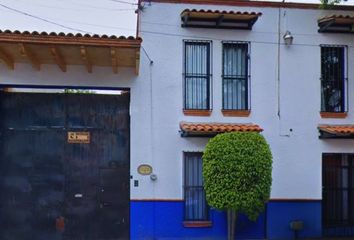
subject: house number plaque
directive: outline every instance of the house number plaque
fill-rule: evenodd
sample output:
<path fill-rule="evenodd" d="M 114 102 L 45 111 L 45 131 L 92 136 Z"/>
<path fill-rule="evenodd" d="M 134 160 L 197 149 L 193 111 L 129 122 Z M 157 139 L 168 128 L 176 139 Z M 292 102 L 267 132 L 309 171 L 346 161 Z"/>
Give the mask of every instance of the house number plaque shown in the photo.
<path fill-rule="evenodd" d="M 146 164 L 141 164 L 143 165 L 139 165 L 137 171 L 138 169 L 138 173 L 142 175 L 150 175 L 152 172 L 152 168 L 151 166 Z"/>
<path fill-rule="evenodd" d="M 88 132 L 68 132 L 67 138 L 67 142 L 70 143 L 78 143 L 89 144 L 90 142 L 90 133 Z"/>

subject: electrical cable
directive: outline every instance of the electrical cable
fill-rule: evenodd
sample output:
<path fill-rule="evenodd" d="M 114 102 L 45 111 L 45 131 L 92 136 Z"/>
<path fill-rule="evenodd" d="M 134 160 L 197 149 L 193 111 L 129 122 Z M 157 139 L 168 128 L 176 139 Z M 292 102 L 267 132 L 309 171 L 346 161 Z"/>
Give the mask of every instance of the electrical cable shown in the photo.
<path fill-rule="evenodd" d="M 71 27 L 67 26 L 64 25 L 56 22 L 51 21 L 47 19 L 30 14 L 26 12 L 24 12 L 20 10 L 13 8 L 10 7 L 1 3 L 0 2 L 0 7 L 2 7 L 9 10 L 26 16 L 39 20 L 55 25 L 66 29 L 75 31 L 84 33 L 93 34 L 93 33 L 76 28 Z"/>
<path fill-rule="evenodd" d="M 133 8 L 126 9 L 114 8 L 108 8 L 96 6 L 84 4 L 79 4 L 75 2 L 76 3 L 70 3 L 78 6 L 85 7 L 92 9 L 106 11 L 121 11 L 136 10 Z M 84 11 L 81 7 L 80 9 L 76 8 L 69 7 L 53 6 L 48 5 L 35 2 L 34 3 L 30 3 L 39 7 L 51 9 L 57 9 L 75 11 L 82 12 Z M 24 0 L 19 0 L 22 1 L 27 2 Z"/>
<path fill-rule="evenodd" d="M 37 16 L 19 10 L 0 3 L 0 7 L 2 7 L 11 11 L 30 17 L 49 23 L 55 25 L 71 30 L 85 33 L 94 34 L 91 32 L 68 26 Z M 148 31 L 142 30 L 139 32 L 143 33 L 175 37 L 183 37 L 188 38 L 203 39 L 221 41 L 229 40 L 224 38 L 223 39 L 219 38 L 205 36 L 195 35 L 176 34 L 174 33 L 167 33 L 155 31 Z M 134 29 L 124 28 L 115 27 L 111 26 L 96 24 L 91 24 L 79 22 L 77 22 L 77 23 L 89 25 L 104 28 L 111 28 L 127 30 L 135 31 Z M 275 45 L 279 44 L 277 42 L 263 41 L 252 41 L 251 39 L 250 43 Z M 316 47 L 320 46 L 317 44 L 295 43 L 291 44 L 295 46 L 301 46 Z M 354 45 L 346 45 L 349 47 L 353 49 Z M 314 36 L 316 35 L 314 34 L 310 34 Z M 114 1 L 116 0 L 112 0 L 110 1 Z M 280 44 L 284 45 L 283 43 Z"/>
<path fill-rule="evenodd" d="M 85 6 L 93 8 L 97 8 L 97 6 L 94 6 L 89 4 L 77 3 L 77 0 L 75 0 L 74 3 L 70 3 L 73 4 L 80 6 Z M 107 1 L 111 1 L 113 2 L 126 4 L 133 5 L 138 5 L 130 2 L 129 2 L 121 0 L 109 0 Z M 62 2 L 64 0 L 55 0 L 58 1 Z M 106 9 L 109 10 L 109 8 Z M 101 8 L 103 7 L 98 7 Z"/>
<path fill-rule="evenodd" d="M 153 64 L 153 60 L 152 60 L 143 46 L 141 46 L 142 49 L 144 53 L 150 62 L 150 66 L 151 65 Z"/>
<path fill-rule="evenodd" d="M 125 1 L 119 0 L 107 0 L 109 1 L 119 3 L 127 4 L 134 5 L 138 5 L 138 3 L 133 3 Z"/>
<path fill-rule="evenodd" d="M 115 29 L 126 30 L 134 32 L 137 30 L 130 28 L 117 27 L 113 26 L 103 25 L 98 24 L 90 23 L 78 21 L 69 20 L 55 19 L 51 19 L 53 20 L 57 20 L 69 23 L 74 23 L 84 25 L 96 27 L 101 28 L 106 28 Z"/>
<path fill-rule="evenodd" d="M 153 25 L 167 26 L 174 27 L 180 27 L 180 25 L 164 23 L 151 22 L 147 21 L 141 21 L 141 23 Z M 252 33 L 267 34 L 277 35 L 279 33 L 276 31 L 272 32 L 268 31 L 260 31 L 252 30 Z M 300 33 L 292 32 L 292 35 L 297 36 L 295 35 L 302 36 L 318 36 L 317 34 L 307 33 Z"/>
<path fill-rule="evenodd" d="M 213 37 L 193 35 L 188 35 L 169 33 L 165 33 L 153 31 L 146 31 L 142 30 L 139 32 L 145 33 L 161 35 L 175 37 L 181 37 L 197 39 L 210 40 L 222 41 L 226 41 L 230 40 L 231 41 L 235 39 L 233 39 L 217 38 Z M 275 42 L 272 42 L 260 41 L 244 40 L 251 43 L 266 44 L 272 45 L 276 45 L 279 43 Z M 321 45 L 319 44 L 312 44 L 298 43 L 294 43 L 291 45 L 298 46 L 303 46 L 314 47 L 312 46 L 318 47 Z M 354 47 L 354 45 L 346 45 L 349 47 Z M 281 43 L 281 45 L 286 45 L 283 43 Z"/>

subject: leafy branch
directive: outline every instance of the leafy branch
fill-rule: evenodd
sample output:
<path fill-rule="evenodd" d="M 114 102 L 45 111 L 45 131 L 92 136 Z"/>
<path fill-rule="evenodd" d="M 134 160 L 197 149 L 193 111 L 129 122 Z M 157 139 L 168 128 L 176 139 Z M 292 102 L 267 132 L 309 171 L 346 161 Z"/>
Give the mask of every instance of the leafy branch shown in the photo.
<path fill-rule="evenodd" d="M 337 4 L 341 3 L 343 1 L 341 0 L 320 0 L 321 4 L 321 8 L 324 9 L 328 9 Z"/>

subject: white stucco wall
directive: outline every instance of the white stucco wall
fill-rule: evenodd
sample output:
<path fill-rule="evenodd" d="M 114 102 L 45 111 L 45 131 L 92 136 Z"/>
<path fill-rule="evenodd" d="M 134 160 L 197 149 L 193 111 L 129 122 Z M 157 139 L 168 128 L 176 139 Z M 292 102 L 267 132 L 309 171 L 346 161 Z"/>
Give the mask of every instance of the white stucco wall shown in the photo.
<path fill-rule="evenodd" d="M 317 10 L 281 9 L 281 37 L 287 29 L 293 33 L 295 43 L 289 47 L 280 45 L 280 120 L 278 116 L 277 40 L 278 8 L 262 8 L 215 6 L 180 4 L 152 3 L 146 4 L 140 19 L 140 35 L 143 39 L 142 45 L 154 63 L 150 65 L 148 57 L 141 50 L 140 76 L 135 76 L 132 69 L 119 69 L 118 75 L 112 74 L 111 68 L 94 67 L 92 74 L 87 73 L 83 66 L 68 66 L 68 71 L 64 74 L 55 65 L 44 65 L 40 72 L 34 71 L 29 64 L 16 64 L 15 71 L 8 70 L 4 65 L 0 64 L 0 84 L 82 86 L 122 87 L 131 89 L 131 174 L 134 178 L 131 182 L 131 199 L 183 199 L 183 151 L 202 151 L 208 139 L 204 138 L 181 138 L 178 132 L 180 121 L 252 123 L 259 124 L 264 130 L 263 134 L 270 144 L 274 156 L 272 198 L 292 198 L 321 199 L 321 153 L 326 152 L 354 152 L 353 140 L 318 140 L 317 125 L 321 123 L 353 123 L 354 71 L 350 68 L 353 58 L 352 35 L 338 34 L 317 34 L 317 17 L 334 13 Z M 192 117 L 183 115 L 183 92 L 182 87 L 183 39 L 212 40 L 213 72 L 213 96 L 212 101 L 213 111 L 211 117 Z M 221 40 L 251 41 L 251 114 L 248 118 L 232 117 L 223 117 L 221 113 Z M 347 119 L 321 119 L 319 114 L 320 108 L 320 44 L 341 44 L 348 45 L 349 76 L 349 112 Z M 258 11 L 264 13 L 255 24 L 252 31 L 181 28 L 180 14 L 185 8 L 248 11 Z M 139 175 L 136 170 L 141 163 L 151 164 L 158 178 L 154 183 L 149 177 Z M 45 24 L 36 26 L 38 31 L 59 31 Z M 111 28 L 101 30 L 107 34 L 114 34 Z M 133 180 L 139 180 L 139 187 L 133 187 Z M 347 15 L 349 12 L 334 12 Z M 21 25 L 21 29 L 26 30 L 25 26 Z"/>
<path fill-rule="evenodd" d="M 349 34 L 318 34 L 317 19 L 322 16 L 330 14 L 350 14 L 350 12 L 295 9 L 282 9 L 280 14 L 281 38 L 288 29 L 294 37 L 294 44 L 288 47 L 280 44 L 280 119 L 278 115 L 278 79 L 277 75 L 278 65 L 278 8 L 236 7 L 205 5 L 153 3 L 147 5 L 141 14 L 140 35 L 144 40 L 143 45 L 149 55 L 155 61 L 152 67 L 153 97 L 153 156 L 152 163 L 159 178 L 153 188 L 138 192 L 133 196 L 140 198 L 158 198 L 179 199 L 183 198 L 183 151 L 202 151 L 208 139 L 188 138 L 181 138 L 178 133 L 180 121 L 203 122 L 257 123 L 264 129 L 263 134 L 270 144 L 274 156 L 272 198 L 309 199 L 321 199 L 321 164 L 323 152 L 354 152 L 353 140 L 319 140 L 317 127 L 319 123 L 340 124 L 353 122 L 353 104 L 354 72 L 350 67 L 353 60 L 353 37 Z M 192 117 L 183 115 L 182 69 L 183 59 L 183 39 L 212 40 L 212 74 L 213 96 L 212 101 L 213 111 L 211 117 Z M 222 40 L 249 41 L 251 45 L 251 114 L 248 118 L 234 117 L 223 117 L 220 110 L 222 105 L 221 86 L 221 44 Z M 348 73 L 349 112 L 347 119 L 320 119 L 320 44 L 348 45 L 349 67 Z M 255 24 L 252 31 L 187 28 L 181 28 L 180 13 L 186 8 L 191 9 L 247 11 L 263 12 L 262 15 Z M 142 65 L 148 64 L 142 60 Z"/>
<path fill-rule="evenodd" d="M 58 87 L 62 86 L 67 87 L 74 86 L 72 87 L 82 86 L 95 88 L 96 87 L 119 88 L 129 88 L 131 92 L 131 167 L 136 173 L 136 168 L 139 163 L 150 157 L 151 148 L 149 144 L 150 128 L 150 116 L 149 111 L 151 108 L 149 102 L 150 85 L 149 80 L 135 75 L 135 69 L 127 68 L 118 68 L 118 74 L 113 74 L 111 67 L 93 67 L 93 73 L 87 73 L 85 66 L 67 66 L 67 72 L 63 73 L 56 65 L 41 65 L 41 71 L 35 71 L 30 64 L 16 64 L 14 71 L 8 69 L 4 64 L 0 64 L 0 84 L 4 85 L 37 86 L 54 86 Z M 131 181 L 132 195 L 134 195 L 133 180 Z M 141 71 L 148 72 L 143 65 Z M 143 183 L 139 189 L 143 187 Z"/>

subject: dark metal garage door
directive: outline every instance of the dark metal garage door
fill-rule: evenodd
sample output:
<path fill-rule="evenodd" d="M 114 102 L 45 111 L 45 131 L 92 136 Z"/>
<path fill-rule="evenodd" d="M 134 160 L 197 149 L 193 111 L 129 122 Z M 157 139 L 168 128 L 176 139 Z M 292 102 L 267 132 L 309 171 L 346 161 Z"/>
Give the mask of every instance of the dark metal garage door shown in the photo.
<path fill-rule="evenodd" d="M 69 94 L 7 93 L 0 93 L 0 240 L 7 240 L 97 240 L 129 239 L 129 121 L 129 94 L 115 95 Z"/>

